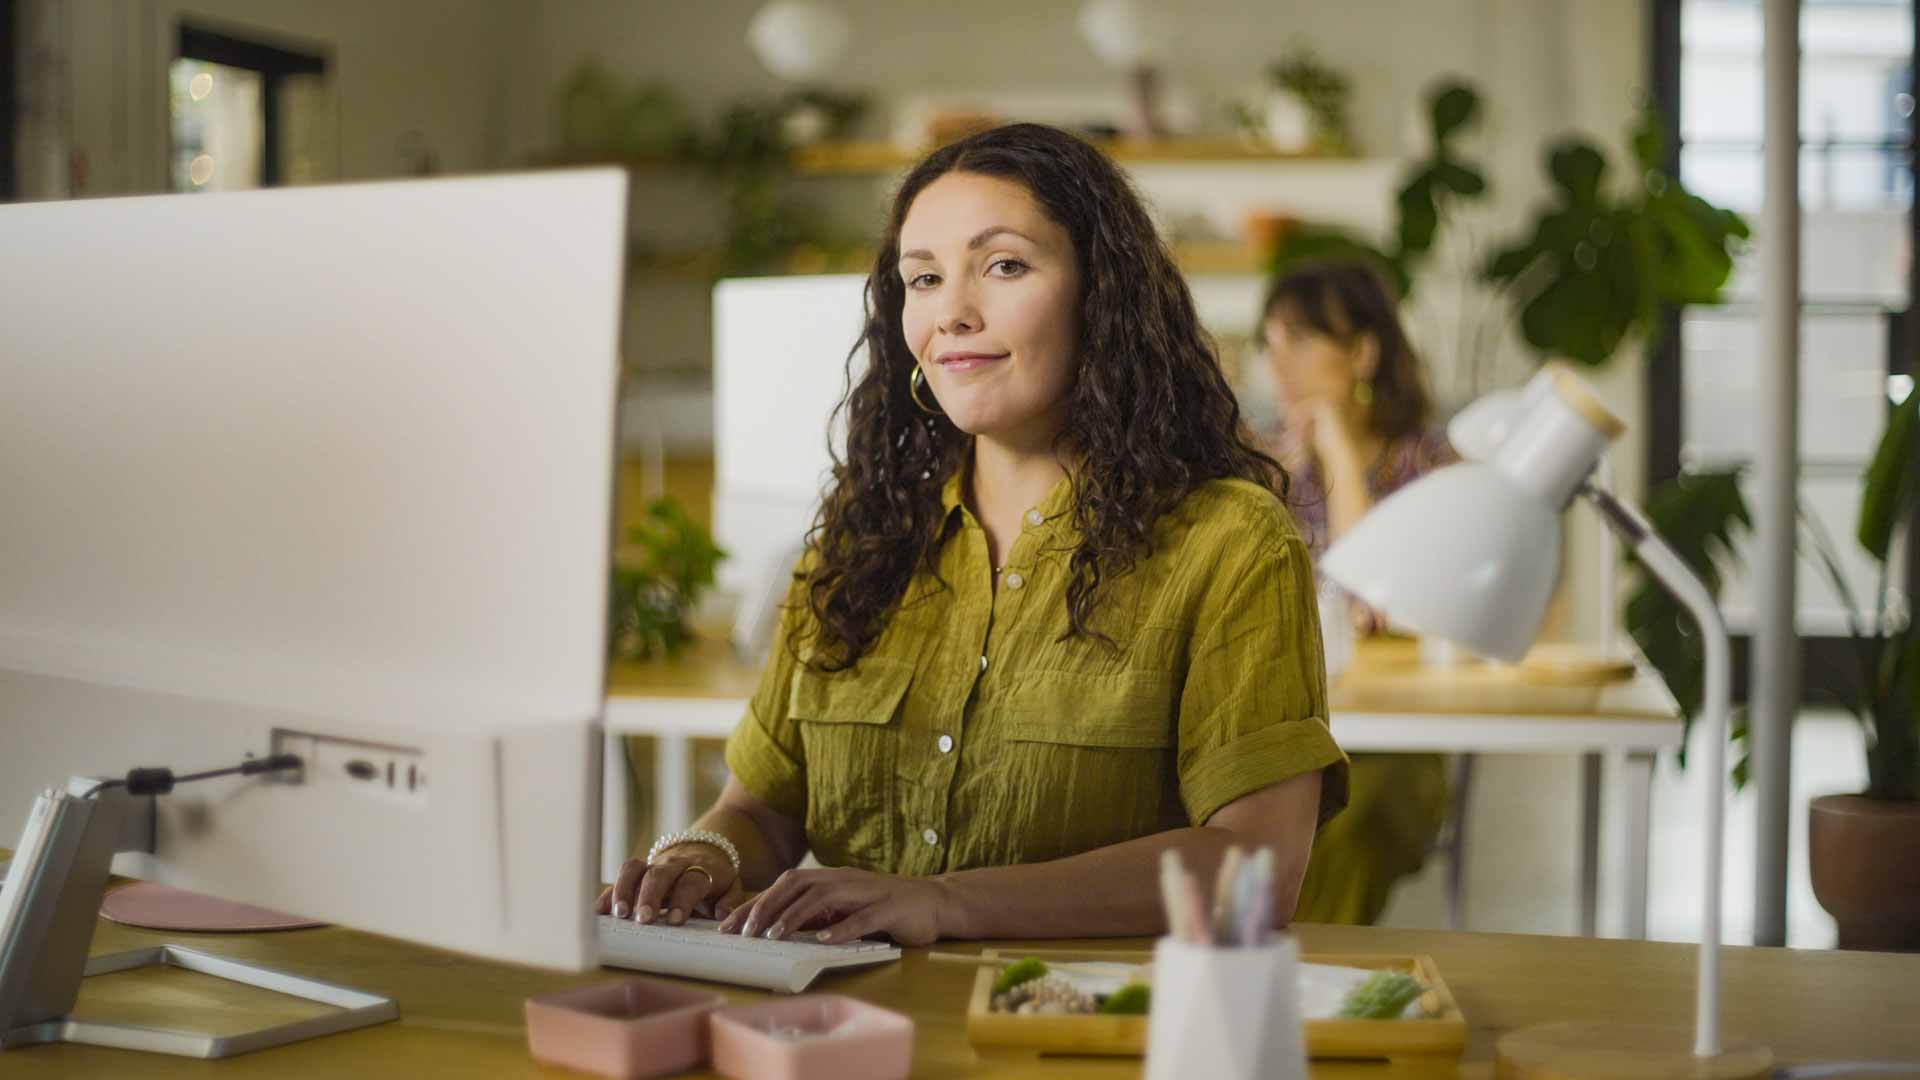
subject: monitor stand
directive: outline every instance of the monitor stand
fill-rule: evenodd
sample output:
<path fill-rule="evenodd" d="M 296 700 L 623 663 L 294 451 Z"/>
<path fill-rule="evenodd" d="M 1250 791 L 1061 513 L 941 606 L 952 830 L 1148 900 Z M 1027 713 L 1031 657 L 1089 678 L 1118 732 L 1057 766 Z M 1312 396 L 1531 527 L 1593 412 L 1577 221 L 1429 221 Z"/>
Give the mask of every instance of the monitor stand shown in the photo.
<path fill-rule="evenodd" d="M 111 788 L 91 798 L 83 797 L 97 782 L 76 777 L 65 792 L 47 792 L 38 798 L 0 894 L 0 1050 L 44 1043 L 67 1042 L 205 1058 L 221 1058 L 394 1020 L 400 1012 L 392 999 L 303 978 L 169 944 L 90 958 L 87 954 L 116 851 L 151 849 L 151 802 Z M 181 968 L 330 1006 L 340 1011 L 239 1034 L 218 1036 L 203 1033 L 76 1020 L 69 1016 L 85 977 L 155 966 Z"/>

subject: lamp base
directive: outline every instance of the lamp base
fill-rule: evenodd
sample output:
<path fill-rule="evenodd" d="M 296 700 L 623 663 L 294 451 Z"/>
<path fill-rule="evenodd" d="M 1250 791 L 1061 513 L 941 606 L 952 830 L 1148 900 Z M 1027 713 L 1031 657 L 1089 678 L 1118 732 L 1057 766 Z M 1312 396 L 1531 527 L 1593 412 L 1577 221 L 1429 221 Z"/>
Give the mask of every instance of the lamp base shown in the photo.
<path fill-rule="evenodd" d="M 1774 1063 L 1770 1050 L 1753 1046 L 1734 1047 L 1710 1058 L 1693 1055 L 1693 1031 L 1689 1028 L 1587 1023 L 1556 1023 L 1521 1029 L 1504 1035 L 1496 1042 L 1498 1080 L 1757 1080 L 1771 1076 Z"/>

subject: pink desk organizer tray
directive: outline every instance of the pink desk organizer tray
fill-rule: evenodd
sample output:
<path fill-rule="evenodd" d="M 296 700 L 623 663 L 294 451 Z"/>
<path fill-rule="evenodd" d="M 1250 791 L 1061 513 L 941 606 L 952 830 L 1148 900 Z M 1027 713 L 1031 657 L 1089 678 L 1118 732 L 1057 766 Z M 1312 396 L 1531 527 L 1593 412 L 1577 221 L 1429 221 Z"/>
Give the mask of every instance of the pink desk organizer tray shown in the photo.
<path fill-rule="evenodd" d="M 751 1005 L 720 1009 L 710 1014 L 713 1068 L 721 1074 L 743 1080 L 899 1080 L 910 1075 L 914 1025 L 909 1017 L 844 996 L 815 994 Z"/>
<path fill-rule="evenodd" d="M 708 1056 L 708 1013 L 724 1003 L 724 996 L 642 978 L 589 986 L 527 999 L 525 1008 L 530 1052 L 538 1061 L 625 1080 L 666 1076 L 688 1071 L 704 1064 Z"/>

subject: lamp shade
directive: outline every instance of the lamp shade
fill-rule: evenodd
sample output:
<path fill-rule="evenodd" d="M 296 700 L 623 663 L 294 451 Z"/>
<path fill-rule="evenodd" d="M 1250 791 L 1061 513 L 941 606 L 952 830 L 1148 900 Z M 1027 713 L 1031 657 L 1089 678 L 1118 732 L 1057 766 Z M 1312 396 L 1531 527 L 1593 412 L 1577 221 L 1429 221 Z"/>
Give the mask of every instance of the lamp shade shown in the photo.
<path fill-rule="evenodd" d="M 1320 566 L 1326 576 L 1393 621 L 1428 635 L 1449 639 L 1479 655 L 1517 661 L 1529 648 L 1543 619 L 1558 572 L 1562 525 L 1558 507 L 1521 488 L 1496 468 L 1479 462 L 1445 467 L 1405 487 L 1379 503 L 1328 552 Z"/>
<path fill-rule="evenodd" d="M 1560 365 L 1548 365 L 1523 391 L 1499 393 L 1467 409 L 1459 426 L 1470 460 L 1422 477 L 1381 502 L 1332 547 L 1320 564 L 1323 574 L 1395 622 L 1429 635 L 1449 639 L 1483 656 L 1516 662 L 1527 652 L 1541 623 L 1558 573 L 1563 512 L 1622 426 L 1584 382 Z"/>

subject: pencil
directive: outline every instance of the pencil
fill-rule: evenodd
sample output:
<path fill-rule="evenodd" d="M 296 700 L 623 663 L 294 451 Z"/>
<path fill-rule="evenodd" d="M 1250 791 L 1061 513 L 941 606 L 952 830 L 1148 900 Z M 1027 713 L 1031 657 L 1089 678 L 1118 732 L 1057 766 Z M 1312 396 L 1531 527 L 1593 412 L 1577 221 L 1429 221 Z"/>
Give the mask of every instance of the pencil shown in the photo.
<path fill-rule="evenodd" d="M 1187 941 L 1199 945 L 1209 944 L 1208 920 L 1206 908 L 1196 876 L 1183 870 L 1180 874 L 1180 886 L 1184 894 Z"/>
<path fill-rule="evenodd" d="M 1162 854 L 1160 887 L 1169 936 L 1178 939 L 1184 934 L 1186 921 L 1183 913 L 1184 895 L 1179 883 L 1184 874 L 1178 851 L 1168 847 Z"/>
<path fill-rule="evenodd" d="M 1237 845 L 1229 845 L 1218 870 L 1214 894 L 1213 933 L 1216 944 L 1239 944 L 1232 940 L 1235 912 L 1235 898 L 1233 894 L 1233 886 L 1243 859 L 1243 853 Z"/>

